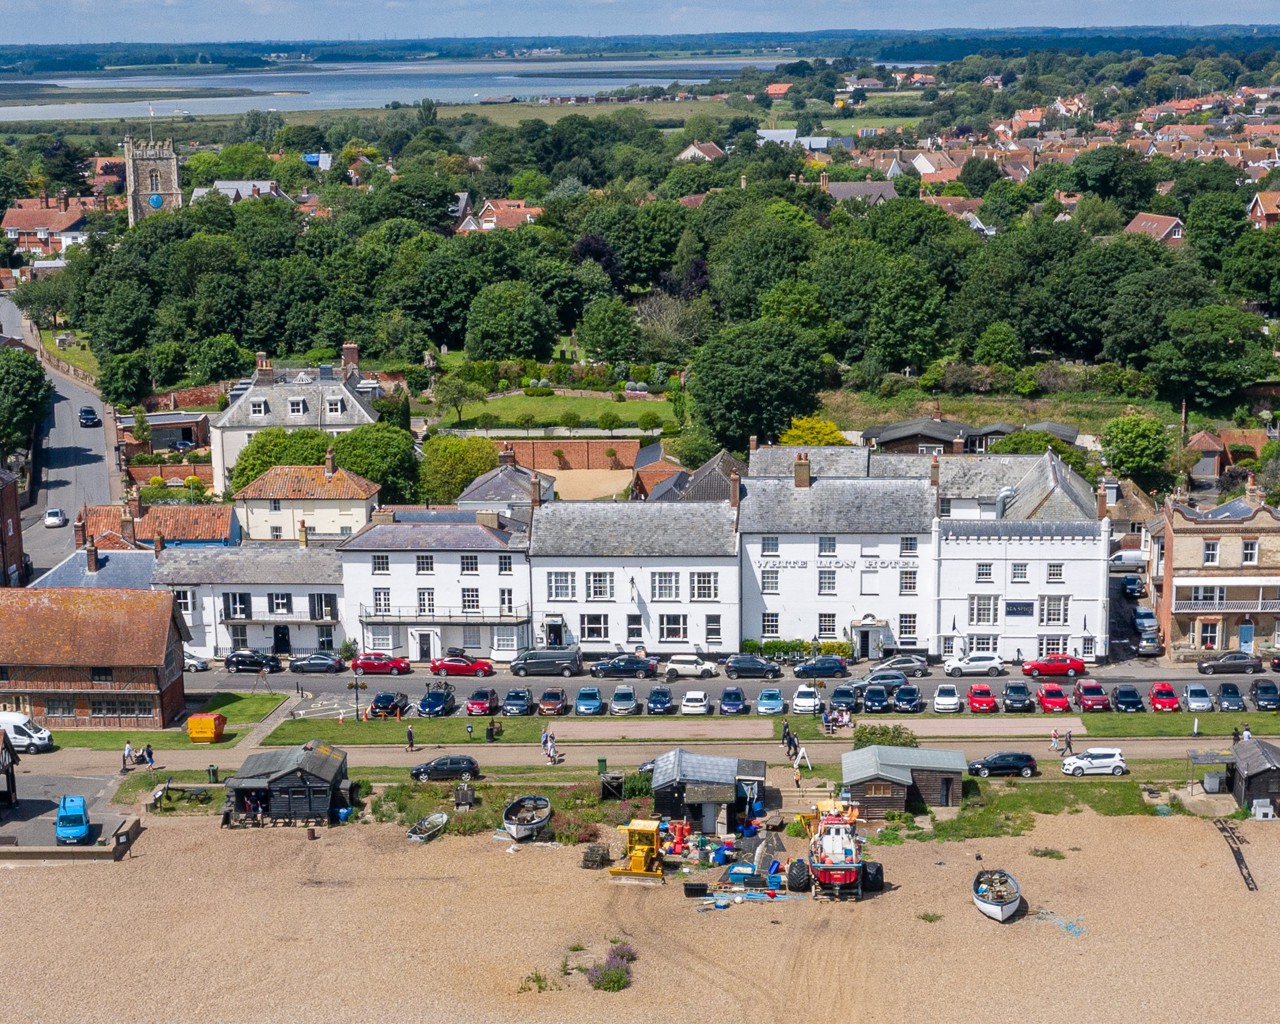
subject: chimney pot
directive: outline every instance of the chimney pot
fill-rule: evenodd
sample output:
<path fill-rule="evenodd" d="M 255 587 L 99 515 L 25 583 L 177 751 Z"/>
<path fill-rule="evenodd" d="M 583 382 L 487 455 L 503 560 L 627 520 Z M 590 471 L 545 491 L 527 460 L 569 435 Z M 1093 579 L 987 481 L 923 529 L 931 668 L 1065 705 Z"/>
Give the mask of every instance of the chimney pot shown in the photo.
<path fill-rule="evenodd" d="M 796 458 L 794 468 L 794 483 L 796 488 L 804 489 L 810 487 L 811 481 L 811 468 L 808 458 L 807 453 L 801 451 Z"/>
<path fill-rule="evenodd" d="M 76 548 L 79 549 L 86 546 L 86 526 L 82 515 L 78 515 L 73 524 L 74 543 Z"/>
<path fill-rule="evenodd" d="M 343 344 L 342 349 L 342 360 L 344 373 L 351 370 L 359 371 L 359 347 L 358 343 L 348 342 Z"/>
<path fill-rule="evenodd" d="M 758 439 L 757 435 L 751 435 L 749 439 L 749 451 L 755 452 L 758 448 Z"/>
<path fill-rule="evenodd" d="M 930 486 L 936 489 L 939 485 L 939 481 L 940 467 L 939 458 L 936 454 L 932 456 L 930 467 Z"/>
<path fill-rule="evenodd" d="M 395 521 L 395 516 L 392 510 L 384 508 L 376 508 L 373 512 L 371 518 L 371 522 L 375 524 L 384 525 L 393 524 Z"/>
<path fill-rule="evenodd" d="M 95 544 L 91 538 L 85 548 L 86 556 L 87 570 L 90 574 L 98 572 L 100 567 L 99 554 Z"/>
<path fill-rule="evenodd" d="M 1108 505 L 1107 500 L 1107 492 L 1105 482 L 1100 482 L 1097 489 L 1097 515 L 1099 520 L 1106 518 Z"/>
<path fill-rule="evenodd" d="M 252 197 L 260 197 L 260 191 L 259 187 L 256 183 L 251 186 L 251 193 Z"/>
<path fill-rule="evenodd" d="M 729 500 L 731 508 L 738 509 L 740 505 L 740 498 L 741 476 L 736 470 L 731 472 L 729 479 L 730 491 Z"/>
<path fill-rule="evenodd" d="M 516 458 L 513 447 L 508 443 L 503 446 L 499 454 L 499 465 L 514 466 L 516 463 Z"/>
<path fill-rule="evenodd" d="M 541 480 L 539 474 L 535 472 L 532 476 L 531 489 L 531 508 L 535 509 L 541 506 Z"/>

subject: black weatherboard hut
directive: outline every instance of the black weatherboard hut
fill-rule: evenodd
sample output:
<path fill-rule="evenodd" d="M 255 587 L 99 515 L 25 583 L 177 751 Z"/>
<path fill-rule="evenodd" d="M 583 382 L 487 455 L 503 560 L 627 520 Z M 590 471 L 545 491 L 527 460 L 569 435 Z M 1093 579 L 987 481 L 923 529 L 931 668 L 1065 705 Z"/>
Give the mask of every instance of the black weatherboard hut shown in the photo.
<path fill-rule="evenodd" d="M 350 805 L 349 781 L 347 777 L 347 754 L 340 749 L 316 740 L 295 748 L 264 752 L 249 756 L 235 775 L 225 782 L 237 813 L 253 813 L 255 809 L 272 822 L 295 823 L 311 821 L 327 822 L 336 809 Z"/>
<path fill-rule="evenodd" d="M 1238 804 L 1245 809 L 1252 810 L 1256 801 L 1269 801 L 1273 812 L 1280 809 L 1280 746 L 1258 739 L 1248 739 L 1234 745 L 1235 763 L 1230 782 L 1232 791 Z"/>

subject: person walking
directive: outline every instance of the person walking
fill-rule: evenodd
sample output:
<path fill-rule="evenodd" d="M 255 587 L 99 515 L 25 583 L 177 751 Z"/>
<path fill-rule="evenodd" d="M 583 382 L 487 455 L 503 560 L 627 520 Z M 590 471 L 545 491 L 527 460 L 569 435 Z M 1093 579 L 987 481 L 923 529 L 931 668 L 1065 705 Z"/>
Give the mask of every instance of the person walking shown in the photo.
<path fill-rule="evenodd" d="M 1243 727 L 1241 738 L 1244 740 L 1252 740 L 1252 735 L 1250 726 L 1246 723 Z"/>
<path fill-rule="evenodd" d="M 793 769 L 793 782 L 796 789 L 799 790 L 801 786 L 801 773 L 798 767 Z"/>
<path fill-rule="evenodd" d="M 1240 729 L 1237 727 L 1232 729 L 1232 738 L 1233 744 L 1239 743 L 1241 740 L 1241 734 Z"/>
<path fill-rule="evenodd" d="M 1051 731 L 1051 742 L 1049 748 L 1050 751 L 1058 752 L 1059 746 L 1059 734 L 1056 725 Z"/>
<path fill-rule="evenodd" d="M 1062 756 L 1065 757 L 1074 753 L 1072 745 L 1072 734 L 1069 728 L 1065 732 Z"/>
<path fill-rule="evenodd" d="M 416 749 L 413 729 L 411 723 L 406 727 L 407 750 L 412 752 Z"/>
<path fill-rule="evenodd" d="M 790 749 L 791 733 L 788 719 L 784 719 L 782 725 L 782 742 L 785 748 Z"/>
<path fill-rule="evenodd" d="M 122 772 L 128 772 L 130 764 L 133 758 L 133 749 L 130 741 L 126 739 L 122 757 Z"/>
<path fill-rule="evenodd" d="M 154 770 L 155 766 L 153 749 L 151 744 L 147 743 L 143 752 L 149 770 Z"/>
<path fill-rule="evenodd" d="M 548 752 L 548 730 L 545 724 L 541 733 L 540 744 L 545 754 Z"/>

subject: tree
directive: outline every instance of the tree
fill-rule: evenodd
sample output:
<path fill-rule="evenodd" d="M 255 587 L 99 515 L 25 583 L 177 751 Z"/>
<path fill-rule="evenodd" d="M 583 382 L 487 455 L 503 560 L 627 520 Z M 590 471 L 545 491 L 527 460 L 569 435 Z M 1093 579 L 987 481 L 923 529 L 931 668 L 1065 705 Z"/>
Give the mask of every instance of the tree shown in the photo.
<path fill-rule="evenodd" d="M 639 413 L 637 420 L 637 427 L 647 433 L 655 430 L 659 428 L 662 422 L 661 418 L 656 412 L 646 409 Z"/>
<path fill-rule="evenodd" d="M 394 422 L 401 429 L 407 431 L 411 431 L 411 408 L 409 396 L 407 392 L 402 392 L 401 397 L 396 410 Z"/>
<path fill-rule="evenodd" d="M 205 339 L 198 344 L 190 359 L 190 367 L 197 383 L 205 384 L 237 379 L 252 367 L 254 359 L 253 353 L 239 346 L 231 335 L 224 333 Z"/>
<path fill-rule="evenodd" d="M 611 363 L 635 361 L 640 357 L 640 331 L 632 309 L 618 298 L 609 297 L 595 300 L 586 309 L 577 329 L 576 336 L 584 351 L 590 358 Z"/>
<path fill-rule="evenodd" d="M 622 420 L 620 416 L 610 410 L 606 410 L 605 412 L 601 413 L 597 419 L 597 426 L 601 429 L 607 430 L 611 438 L 615 430 L 621 426 Z"/>
<path fill-rule="evenodd" d="M 821 375 L 821 348 L 814 339 L 777 320 L 762 320 L 723 329 L 694 355 L 690 390 L 700 416 L 722 446 L 743 451 L 750 436 L 771 437 L 783 432 L 795 416 L 811 413 L 817 406 L 817 392 Z"/>
<path fill-rule="evenodd" d="M 1121 209 L 1123 216 L 1130 217 L 1144 208 L 1154 194 L 1157 180 L 1153 169 L 1140 153 L 1117 146 L 1107 146 L 1081 153 L 1071 165 L 1071 175 L 1077 190 L 1090 193 L 1103 200 L 1114 200 Z"/>
<path fill-rule="evenodd" d="M 524 412 L 517 416 L 516 421 L 517 426 L 526 431 L 526 438 L 530 435 L 532 427 L 537 423 L 538 417 L 533 412 Z"/>
<path fill-rule="evenodd" d="M 485 286 L 471 303 L 466 320 L 466 353 L 471 360 L 531 358 L 541 360 L 549 358 L 558 335 L 555 318 L 547 304 L 524 281 L 502 281 Z"/>
<path fill-rule="evenodd" d="M 975 197 L 983 197 L 989 187 L 997 181 L 1004 177 L 999 165 L 993 160 L 975 157 L 967 159 L 961 169 L 959 180 L 967 187 L 969 194 Z"/>
<path fill-rule="evenodd" d="M 1225 289 L 1234 295 L 1259 302 L 1273 313 L 1280 311 L 1280 275 L 1274 271 L 1280 264 L 1280 228 L 1274 227 L 1267 230 L 1246 232 L 1222 258 L 1221 280 Z"/>
<path fill-rule="evenodd" d="M 1090 464 L 1087 453 L 1082 449 L 1063 440 L 1045 431 L 1029 430 L 1018 430 L 988 445 L 987 451 L 992 454 L 1043 454 L 1047 451 L 1053 451 L 1060 459 L 1092 484 L 1096 483 L 1096 471 Z"/>
<path fill-rule="evenodd" d="M 1102 451 L 1109 468 L 1120 477 L 1130 477 L 1144 487 L 1161 480 L 1174 446 L 1174 435 L 1155 417 L 1140 415 L 1128 415 L 1111 420 L 1104 428 L 1102 439 Z"/>
<path fill-rule="evenodd" d="M 485 402 L 488 394 L 480 383 L 467 381 L 456 375 L 449 375 L 436 380 L 433 393 L 438 408 L 442 409 L 453 408 L 456 413 L 458 426 L 462 425 L 462 408 L 469 402 Z"/>
<path fill-rule="evenodd" d="M 778 443 L 785 446 L 823 446 L 832 445 L 841 446 L 850 444 L 832 421 L 815 416 L 792 417 L 791 425 L 781 436 Z"/>
<path fill-rule="evenodd" d="M 360 426 L 333 439 L 332 445 L 338 466 L 381 485 L 379 501 L 384 504 L 403 504 L 416 502 L 419 492 L 419 471 L 412 433 L 391 423 L 378 422 Z"/>
<path fill-rule="evenodd" d="M 945 311 L 944 293 L 921 260 L 911 256 L 902 256 L 890 261 L 872 308 L 867 328 L 869 352 L 884 365 L 896 370 L 911 367 L 921 370 L 938 357 L 940 346 L 939 327 L 943 323 Z"/>
<path fill-rule="evenodd" d="M 466 438 L 442 434 L 432 437 L 423 444 L 420 471 L 422 500 L 429 504 L 453 504 L 465 488 L 480 475 L 497 467 L 498 455 L 493 443 L 482 438 Z"/>
<path fill-rule="evenodd" d="M 231 473 L 230 488 L 232 493 L 238 492 L 274 466 L 282 465 L 297 466 L 317 466 L 323 463 L 328 449 L 335 439 L 317 428 L 304 428 L 291 431 L 281 427 L 270 427 L 256 432 L 241 452 Z"/>
<path fill-rule="evenodd" d="M 1252 226 L 1246 212 L 1246 206 L 1241 196 L 1234 192 L 1206 192 L 1193 199 L 1188 209 L 1186 220 L 1186 241 L 1202 264 L 1214 273 L 1221 268 L 1223 259 L 1233 246 Z"/>
<path fill-rule="evenodd" d="M 565 411 L 560 417 L 559 424 L 569 430 L 570 434 L 580 426 L 582 419 L 579 413 L 570 409 Z"/>
<path fill-rule="evenodd" d="M 152 296 L 134 280 L 122 279 L 114 283 L 101 307 L 90 323 L 91 346 L 100 361 L 109 356 L 133 352 L 143 347 L 150 327 L 153 313 Z"/>
<path fill-rule="evenodd" d="M 1194 309 L 1170 312 L 1165 319 L 1170 337 L 1153 347 L 1147 372 L 1159 382 L 1161 392 L 1175 399 L 1185 396 L 1192 402 L 1205 408 L 1235 397 L 1243 388 L 1276 372 L 1276 361 L 1263 333 L 1262 318 L 1231 306 L 1210 305 Z"/>
<path fill-rule="evenodd" d="M 52 393 L 52 387 L 36 357 L 27 351 L 13 348 L 0 348 L 0 469 L 17 449 L 31 448 L 33 431 L 46 414 Z"/>
<path fill-rule="evenodd" d="M 147 360 L 153 389 L 171 385 L 178 381 L 185 373 L 187 357 L 187 350 L 181 343 L 169 341 L 152 344 L 147 350 Z"/>
<path fill-rule="evenodd" d="M 150 392 L 150 375 L 145 354 L 140 351 L 121 355 L 112 355 L 101 361 L 97 384 L 104 400 L 115 406 L 131 406 Z"/>
<path fill-rule="evenodd" d="M 1003 364 L 1016 369 L 1024 365 L 1026 358 L 1025 349 L 1016 332 L 1010 325 L 1002 321 L 997 321 L 989 326 L 978 339 L 974 351 L 974 361 L 982 365 Z"/>
<path fill-rule="evenodd" d="M 134 424 L 131 432 L 136 441 L 149 447 L 152 439 L 151 427 L 147 419 L 146 412 L 142 405 L 133 407 Z"/>

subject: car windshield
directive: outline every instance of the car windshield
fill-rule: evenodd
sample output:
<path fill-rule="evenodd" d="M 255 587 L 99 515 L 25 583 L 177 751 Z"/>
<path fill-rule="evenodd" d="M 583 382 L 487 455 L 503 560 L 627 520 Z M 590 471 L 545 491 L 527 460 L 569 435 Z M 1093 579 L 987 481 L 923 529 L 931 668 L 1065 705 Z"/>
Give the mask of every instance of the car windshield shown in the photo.
<path fill-rule="evenodd" d="M 1153 691 L 1156 697 L 1165 698 L 1173 697 L 1174 693 L 1171 687 L 1165 686 L 1156 686 Z"/>
<path fill-rule="evenodd" d="M 562 699 L 562 695 L 561 691 L 555 690 L 549 690 L 544 692 L 541 699 L 545 701 L 556 701 Z"/>
<path fill-rule="evenodd" d="M 1134 687 L 1125 687 L 1120 687 L 1117 692 L 1117 696 L 1121 699 L 1134 699 L 1140 697 Z"/>
<path fill-rule="evenodd" d="M 936 694 L 937 697 L 942 698 L 951 698 L 956 696 L 956 690 L 954 686 L 944 685 L 938 687 Z"/>
<path fill-rule="evenodd" d="M 1029 691 L 1026 686 L 1019 684 L 1014 685 L 1009 685 L 1006 689 L 1006 695 L 1016 697 L 1023 697 L 1027 696 Z"/>
<path fill-rule="evenodd" d="M 595 689 L 584 689 L 579 692 L 579 699 L 588 700 L 599 700 L 599 691 Z"/>
<path fill-rule="evenodd" d="M 866 692 L 866 699 L 884 699 L 886 696 L 886 692 L 884 688 L 880 686 L 869 686 Z"/>
<path fill-rule="evenodd" d="M 1044 691 L 1045 697 L 1049 699 L 1061 699 L 1063 696 L 1061 689 L 1057 687 L 1046 687 Z"/>
<path fill-rule="evenodd" d="M 61 817 L 61 822 L 62 826 L 73 827 L 84 825 L 84 818 L 78 814 L 66 814 Z"/>
<path fill-rule="evenodd" d="M 658 698 L 669 699 L 671 695 L 669 688 L 664 687 L 656 687 L 650 691 L 650 698 Z"/>
<path fill-rule="evenodd" d="M 1234 684 L 1222 684 L 1220 687 L 1220 696 L 1239 696 L 1239 688 Z"/>
<path fill-rule="evenodd" d="M 741 702 L 744 698 L 742 690 L 734 688 L 732 689 L 726 689 L 723 694 L 722 699 L 726 701 Z"/>
<path fill-rule="evenodd" d="M 489 693 L 485 690 L 477 690 L 472 695 L 470 699 L 474 701 L 487 701 L 489 698 Z"/>
<path fill-rule="evenodd" d="M 903 687 L 898 690 L 898 695 L 901 699 L 908 700 L 915 699 L 918 692 L 915 687 Z"/>
<path fill-rule="evenodd" d="M 1188 695 L 1193 698 L 1208 698 L 1208 691 L 1203 687 L 1191 687 L 1188 691 Z"/>
<path fill-rule="evenodd" d="M 781 692 L 776 689 L 765 689 L 761 691 L 760 698 L 762 700 L 770 700 L 775 701 L 781 699 Z"/>
<path fill-rule="evenodd" d="M 854 691 L 847 687 L 838 687 L 832 691 L 832 699 L 847 699 L 854 696 Z"/>
<path fill-rule="evenodd" d="M 1081 691 L 1083 695 L 1091 697 L 1099 697 L 1104 696 L 1104 690 L 1100 685 L 1082 686 Z"/>
<path fill-rule="evenodd" d="M 629 701 L 634 699 L 634 693 L 630 688 L 618 687 L 614 693 L 614 702 L 625 700 Z"/>
<path fill-rule="evenodd" d="M 1278 691 L 1276 685 L 1271 683 L 1259 683 L 1257 686 L 1257 693 L 1261 695 L 1275 695 Z"/>

